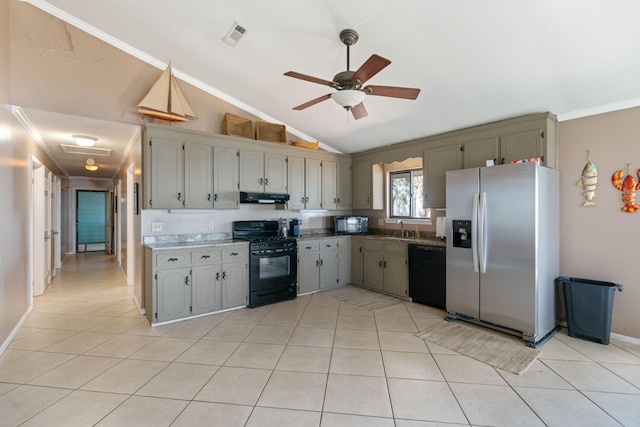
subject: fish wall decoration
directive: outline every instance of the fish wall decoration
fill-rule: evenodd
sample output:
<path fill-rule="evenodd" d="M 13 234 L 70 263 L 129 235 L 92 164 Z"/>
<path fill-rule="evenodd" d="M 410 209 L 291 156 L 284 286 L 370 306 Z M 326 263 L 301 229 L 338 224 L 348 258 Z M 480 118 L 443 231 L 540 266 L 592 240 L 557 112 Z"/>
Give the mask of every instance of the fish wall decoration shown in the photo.
<path fill-rule="evenodd" d="M 620 209 L 624 212 L 629 213 L 635 213 L 640 210 L 640 206 L 635 203 L 635 194 L 637 190 L 640 190 L 640 183 L 637 183 L 636 179 L 631 175 L 630 170 L 631 164 L 627 164 L 628 174 L 623 178 L 624 174 L 622 170 L 617 170 L 612 176 L 612 182 L 613 186 L 622 192 L 622 201 L 625 205 Z M 640 169 L 638 169 L 637 174 L 638 178 L 640 178 Z"/>
<path fill-rule="evenodd" d="M 595 191 L 598 184 L 597 174 L 597 170 L 594 164 L 588 158 L 588 162 L 584 168 L 582 172 L 582 176 L 577 183 L 577 185 L 584 188 L 584 195 L 587 200 L 583 203 L 583 207 L 594 207 L 598 204 L 593 200 L 596 196 Z M 590 151 L 589 156 L 590 158 Z"/>

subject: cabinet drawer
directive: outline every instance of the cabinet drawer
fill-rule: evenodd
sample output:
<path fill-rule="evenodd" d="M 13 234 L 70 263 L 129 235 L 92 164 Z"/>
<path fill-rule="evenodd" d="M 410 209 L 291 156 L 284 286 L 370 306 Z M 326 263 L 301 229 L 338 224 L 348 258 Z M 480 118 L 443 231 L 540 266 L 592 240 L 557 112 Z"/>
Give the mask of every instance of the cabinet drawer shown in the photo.
<path fill-rule="evenodd" d="M 232 246 L 234 247 L 222 248 L 222 261 L 235 261 L 244 260 L 248 259 L 248 247 L 244 246 Z"/>
<path fill-rule="evenodd" d="M 321 252 L 324 251 L 330 251 L 337 250 L 338 246 L 338 240 L 333 239 L 331 240 L 324 240 L 319 242 L 319 249 Z"/>
<path fill-rule="evenodd" d="M 177 266 L 188 265 L 190 261 L 190 252 L 165 252 L 156 255 L 156 267 Z"/>
<path fill-rule="evenodd" d="M 298 242 L 298 252 L 301 253 L 318 252 L 319 250 L 319 241 L 300 241 L 302 242 Z"/>
<path fill-rule="evenodd" d="M 384 252 L 386 253 L 390 253 L 399 254 L 403 255 L 407 253 L 407 244 L 405 243 L 393 242 L 384 242 Z"/>
<path fill-rule="evenodd" d="M 201 264 L 219 262 L 221 259 L 221 249 L 212 249 L 193 251 L 191 253 L 191 264 Z"/>
<path fill-rule="evenodd" d="M 383 249 L 384 241 L 380 240 L 369 239 L 365 240 L 364 239 L 364 244 L 363 246 L 365 250 L 378 251 L 383 251 Z"/>

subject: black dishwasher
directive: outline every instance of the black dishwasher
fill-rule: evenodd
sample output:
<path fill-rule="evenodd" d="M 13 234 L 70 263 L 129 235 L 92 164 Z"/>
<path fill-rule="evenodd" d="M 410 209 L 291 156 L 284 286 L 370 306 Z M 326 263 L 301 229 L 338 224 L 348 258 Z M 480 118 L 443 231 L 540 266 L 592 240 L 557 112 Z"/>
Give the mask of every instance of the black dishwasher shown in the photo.
<path fill-rule="evenodd" d="M 439 308 L 446 309 L 446 248 L 411 244 L 408 245 L 409 265 L 409 295 L 413 301 L 419 303 Z"/>

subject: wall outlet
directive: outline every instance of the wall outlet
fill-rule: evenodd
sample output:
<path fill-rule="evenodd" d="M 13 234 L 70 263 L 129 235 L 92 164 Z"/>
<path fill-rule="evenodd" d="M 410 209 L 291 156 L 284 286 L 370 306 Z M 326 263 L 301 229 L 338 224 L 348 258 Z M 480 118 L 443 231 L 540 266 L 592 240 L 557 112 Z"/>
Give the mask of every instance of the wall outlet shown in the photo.
<path fill-rule="evenodd" d="M 152 225 L 152 231 L 155 232 L 159 232 L 163 231 L 163 223 L 161 222 L 153 222 Z"/>
<path fill-rule="evenodd" d="M 378 226 L 384 226 L 384 219 L 378 219 Z"/>
<path fill-rule="evenodd" d="M 214 229 L 214 221 L 209 221 L 208 224 L 208 229 L 210 230 Z"/>

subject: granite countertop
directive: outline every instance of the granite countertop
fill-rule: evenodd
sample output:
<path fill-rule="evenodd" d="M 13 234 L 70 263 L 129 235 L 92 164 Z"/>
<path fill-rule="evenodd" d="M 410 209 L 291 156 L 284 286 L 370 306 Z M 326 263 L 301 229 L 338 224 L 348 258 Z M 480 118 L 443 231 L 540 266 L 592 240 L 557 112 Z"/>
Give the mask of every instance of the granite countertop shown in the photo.
<path fill-rule="evenodd" d="M 364 234 L 352 235 L 338 235 L 331 233 L 327 233 L 323 234 L 315 234 L 303 235 L 297 238 L 299 241 L 346 237 L 353 236 L 351 237 L 362 239 L 380 239 L 405 243 L 439 247 L 446 247 L 446 241 L 435 237 L 435 235 L 430 235 L 423 237 L 403 237 L 394 235 L 372 234 L 362 235 Z"/>
<path fill-rule="evenodd" d="M 213 246 L 223 246 L 243 244 L 248 245 L 247 241 L 228 239 L 222 240 L 206 240 L 194 241 L 166 242 L 147 244 L 145 246 L 155 250 L 162 249 L 195 249 Z"/>

